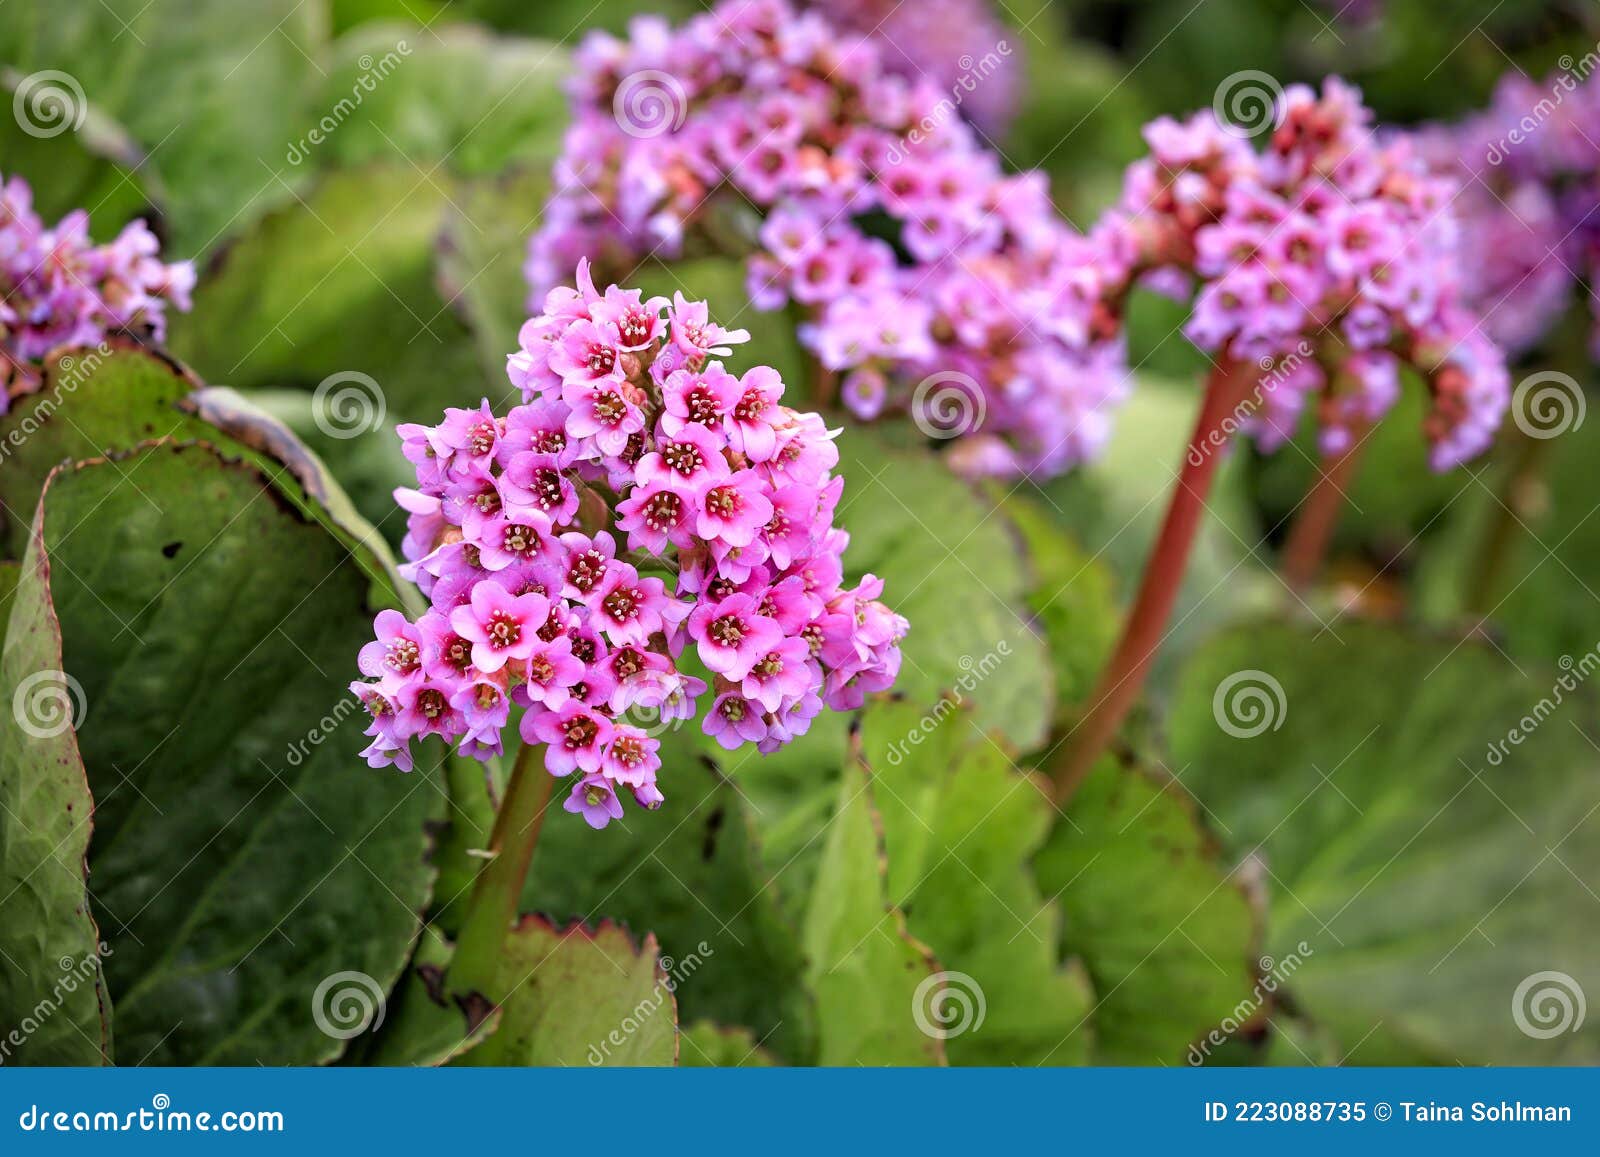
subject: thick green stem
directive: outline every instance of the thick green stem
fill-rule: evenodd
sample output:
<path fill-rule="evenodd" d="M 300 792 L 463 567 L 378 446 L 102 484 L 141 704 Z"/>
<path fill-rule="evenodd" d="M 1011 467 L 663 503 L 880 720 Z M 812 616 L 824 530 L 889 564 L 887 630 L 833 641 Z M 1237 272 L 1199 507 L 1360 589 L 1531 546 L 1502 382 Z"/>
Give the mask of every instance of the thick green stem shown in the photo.
<path fill-rule="evenodd" d="M 511 927 L 518 915 L 520 899 L 555 780 L 536 757 L 538 747 L 525 743 L 520 749 L 489 839 L 488 859 L 477 876 L 446 981 L 446 990 L 456 994 L 479 993 L 493 1003 L 498 1000 L 496 980 L 502 951 Z"/>
<path fill-rule="evenodd" d="M 1068 752 L 1055 769 L 1055 797 L 1059 805 L 1071 797 L 1102 755 L 1136 701 L 1161 642 L 1179 591 L 1191 546 L 1205 510 L 1205 502 L 1224 448 L 1225 431 L 1251 380 L 1249 367 L 1224 362 L 1213 369 L 1180 475 L 1158 539 L 1146 565 L 1141 585 L 1118 646 L 1104 669 L 1086 712 L 1070 736 Z"/>

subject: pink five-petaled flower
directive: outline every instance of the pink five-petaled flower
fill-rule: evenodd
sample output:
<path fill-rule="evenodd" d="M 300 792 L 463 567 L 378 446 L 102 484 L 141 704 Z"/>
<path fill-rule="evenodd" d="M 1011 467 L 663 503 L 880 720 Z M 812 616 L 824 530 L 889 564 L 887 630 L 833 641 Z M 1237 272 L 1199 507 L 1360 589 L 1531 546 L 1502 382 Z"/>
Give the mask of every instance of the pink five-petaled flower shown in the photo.
<path fill-rule="evenodd" d="M 550 602 L 546 597 L 536 594 L 515 595 L 496 583 L 484 582 L 474 587 L 469 605 L 455 608 L 450 615 L 451 626 L 463 638 L 472 643 L 472 662 L 481 672 L 492 673 L 498 671 L 510 660 L 527 660 L 540 645 L 536 631 L 549 615 Z"/>
<path fill-rule="evenodd" d="M 595 830 L 603 829 L 611 820 L 622 818 L 623 809 L 614 789 L 603 775 L 591 774 L 576 782 L 563 806 L 564 810 L 581 816 Z"/>
<path fill-rule="evenodd" d="M 577 778 L 566 806 L 597 828 L 622 815 L 622 787 L 644 809 L 662 804 L 660 743 L 636 724 L 694 719 L 725 748 L 752 742 L 769 753 L 803 733 L 823 706 L 849 705 L 894 680 L 905 622 L 877 601 L 882 585 L 868 579 L 853 590 L 843 588 L 845 533 L 832 524 L 843 482 L 830 474 L 838 456 L 822 420 L 784 406 L 779 375 L 759 367 L 739 379 L 710 359 L 744 337 L 718 329 L 701 303 L 652 299 L 612 286 L 600 294 L 580 266 L 576 286 L 552 293 L 542 314 L 525 325 L 508 371 L 527 399 L 500 417 L 485 409 L 451 411 L 440 427 L 406 426 L 401 434 L 419 486 L 404 493 L 406 573 L 421 581 L 432 606 L 413 624 L 394 612 L 381 614 L 358 664 L 371 681 L 353 685 L 373 716 L 364 757 L 375 766 L 412 767 L 410 740 L 440 734 L 467 756 L 487 761 L 501 752 L 512 706 L 522 709 L 518 730 L 524 743 L 545 745 L 544 764 L 553 775 Z M 712 674 L 708 681 L 684 673 L 677 662 L 691 641 Z"/>

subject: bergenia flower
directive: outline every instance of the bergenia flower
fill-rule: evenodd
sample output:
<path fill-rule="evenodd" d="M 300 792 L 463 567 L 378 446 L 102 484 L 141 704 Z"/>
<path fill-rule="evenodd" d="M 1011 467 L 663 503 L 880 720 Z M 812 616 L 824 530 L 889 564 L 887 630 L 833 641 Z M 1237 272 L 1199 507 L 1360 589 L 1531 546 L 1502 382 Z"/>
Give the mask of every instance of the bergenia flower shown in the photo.
<path fill-rule="evenodd" d="M 158 260 L 159 244 L 142 220 L 133 221 L 109 244 L 94 247 L 88 235 L 88 214 L 78 209 L 49 229 L 33 209 L 31 189 L 21 178 L 0 176 L 0 415 L 8 411 L 11 398 L 40 389 L 42 359 L 61 346 L 98 345 L 113 330 L 144 331 L 159 342 L 165 337 L 167 306 L 187 311 L 196 276 L 190 262 L 167 264 Z"/>
<path fill-rule="evenodd" d="M 1103 252 L 1121 254 L 1116 300 L 1138 281 L 1194 300 L 1186 336 L 1215 359 L 1259 366 L 1260 387 L 1249 400 L 1243 426 L 1269 452 L 1290 437 L 1303 414 L 1316 414 L 1323 452 L 1340 453 L 1355 441 L 1358 427 L 1378 420 L 1396 402 L 1400 366 L 1414 367 L 1428 385 L 1434 405 L 1424 427 L 1435 469 L 1449 468 L 1486 450 L 1509 402 L 1509 378 L 1503 357 L 1457 291 L 1468 263 L 1451 207 L 1454 183 L 1431 173 L 1409 139 L 1379 137 L 1357 91 L 1334 77 L 1319 92 L 1298 84 L 1286 90 L 1262 150 L 1208 109 L 1182 122 L 1163 117 L 1145 128 L 1151 155 L 1129 166 L 1120 203 L 1098 227 Z"/>
<path fill-rule="evenodd" d="M 437 733 L 479 760 L 496 756 L 513 721 L 524 743 L 541 745 L 548 772 L 576 779 L 564 807 L 598 829 L 622 815 L 622 788 L 645 809 L 661 805 L 659 740 L 629 719 L 671 725 L 705 710 L 703 729 L 725 748 L 751 742 L 770 752 L 802 734 L 823 707 L 851 708 L 895 680 L 906 622 L 877 600 L 883 585 L 869 578 L 853 591 L 844 588 L 844 533 L 832 524 L 844 481 L 831 475 L 838 453 L 821 418 L 787 408 L 778 372 L 761 366 L 736 376 L 717 361 L 748 336 L 718 327 L 704 302 L 652 300 L 614 286 L 598 293 L 581 263 L 575 288 L 559 287 L 522 331 L 522 348 L 507 365 L 525 400 L 501 416 L 487 406 L 448 412 L 439 427 L 406 426 L 400 432 L 419 484 L 396 495 L 408 513 L 406 568 L 433 604 L 415 625 L 393 610 L 376 617 L 376 640 L 361 651 L 356 691 L 373 716 L 365 757 L 375 766 L 412 767 L 411 739 Z M 680 670 L 676 659 L 691 650 L 711 672 L 710 683 Z M 618 398 L 623 425 L 596 419 L 602 394 Z"/>
<path fill-rule="evenodd" d="M 802 318 L 798 336 L 822 363 L 843 403 L 860 420 L 907 412 L 937 441 L 953 440 L 947 461 L 972 474 L 1057 473 L 1095 453 L 1109 437 L 1107 411 L 1126 394 L 1130 382 L 1117 329 L 1101 313 L 1101 271 L 1115 265 L 1056 214 L 1042 173 L 1008 175 L 975 121 L 993 128 L 1007 104 L 1019 54 L 978 0 L 828 3 L 797 12 L 790 0 L 723 0 L 676 29 L 650 16 L 634 21 L 627 42 L 596 32 L 579 49 L 571 90 L 574 112 L 541 228 L 532 240 L 526 272 L 537 302 L 585 255 L 621 270 L 647 254 L 667 257 L 721 243 L 750 204 L 761 213 L 747 267 L 747 292 L 758 310 L 793 309 Z M 716 328 L 701 305 L 679 298 L 672 346 L 656 362 L 684 374 L 666 379 L 669 434 L 691 423 L 722 426 L 733 448 L 753 464 L 773 454 L 772 371 L 735 380 L 716 363 L 749 334 Z M 595 306 L 606 322 L 555 343 L 548 327 L 535 327 L 513 363 L 514 381 L 552 363 L 590 376 L 611 373 L 620 314 Z M 660 123 L 636 124 L 628 97 L 638 73 L 671 104 Z M 884 220 L 888 238 L 866 228 L 868 220 Z"/>

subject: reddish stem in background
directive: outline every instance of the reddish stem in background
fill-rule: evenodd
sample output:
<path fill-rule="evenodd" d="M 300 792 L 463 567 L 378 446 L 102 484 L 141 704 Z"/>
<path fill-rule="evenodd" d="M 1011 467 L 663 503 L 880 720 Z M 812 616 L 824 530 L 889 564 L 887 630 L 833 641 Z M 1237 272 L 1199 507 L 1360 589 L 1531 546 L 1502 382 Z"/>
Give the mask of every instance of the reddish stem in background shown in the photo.
<path fill-rule="evenodd" d="M 1351 445 L 1343 452 L 1324 459 L 1316 482 L 1295 514 L 1282 554 L 1283 577 L 1292 590 L 1299 592 L 1311 587 L 1321 572 L 1345 501 L 1346 494 L 1358 467 L 1366 431 L 1363 427 L 1350 430 Z"/>
<path fill-rule="evenodd" d="M 1071 734 L 1068 752 L 1054 773 L 1056 802 L 1063 803 L 1075 792 L 1111 741 L 1136 700 L 1160 645 L 1178 594 L 1194 538 L 1204 514 L 1206 500 L 1225 445 L 1226 422 L 1240 406 L 1252 377 L 1249 364 L 1222 362 L 1209 375 L 1202 405 L 1159 537 L 1144 570 L 1141 584 L 1117 647 L 1103 671 L 1086 713 Z"/>

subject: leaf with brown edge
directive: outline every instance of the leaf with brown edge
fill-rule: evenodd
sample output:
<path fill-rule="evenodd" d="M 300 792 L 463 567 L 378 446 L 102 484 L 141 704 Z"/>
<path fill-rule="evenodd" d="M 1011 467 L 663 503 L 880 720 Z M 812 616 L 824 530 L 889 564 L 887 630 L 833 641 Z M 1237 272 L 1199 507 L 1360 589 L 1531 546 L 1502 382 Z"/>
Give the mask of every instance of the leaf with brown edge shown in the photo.
<path fill-rule="evenodd" d="M 42 541 L 38 519 L 23 564 L 0 568 L 6 584 L 4 645 L 0 652 L 0 698 L 14 714 L 0 730 L 0 845 L 0 1026 L 6 1030 L 4 1061 L 9 1064 L 101 1065 L 112 1056 L 110 1004 L 99 965 L 86 985 L 75 980 L 82 961 L 104 959 L 99 930 L 89 905 L 87 870 L 93 806 L 74 727 L 63 725 L 82 718 L 63 667 L 60 625 L 49 597 L 50 563 Z M 23 1036 L 20 1045 L 10 1041 L 11 1030 Z M 63 979 L 72 976 L 71 991 L 63 991 Z"/>
<path fill-rule="evenodd" d="M 502 1016 L 499 1029 L 482 1044 L 463 1055 L 455 1064 L 481 1066 L 671 1066 L 677 1060 L 677 1028 L 673 981 L 662 968 L 654 935 L 647 934 L 640 947 L 622 926 L 605 920 L 592 929 L 579 921 L 560 929 L 542 915 L 527 915 L 512 930 L 501 955 L 496 997 Z"/>

